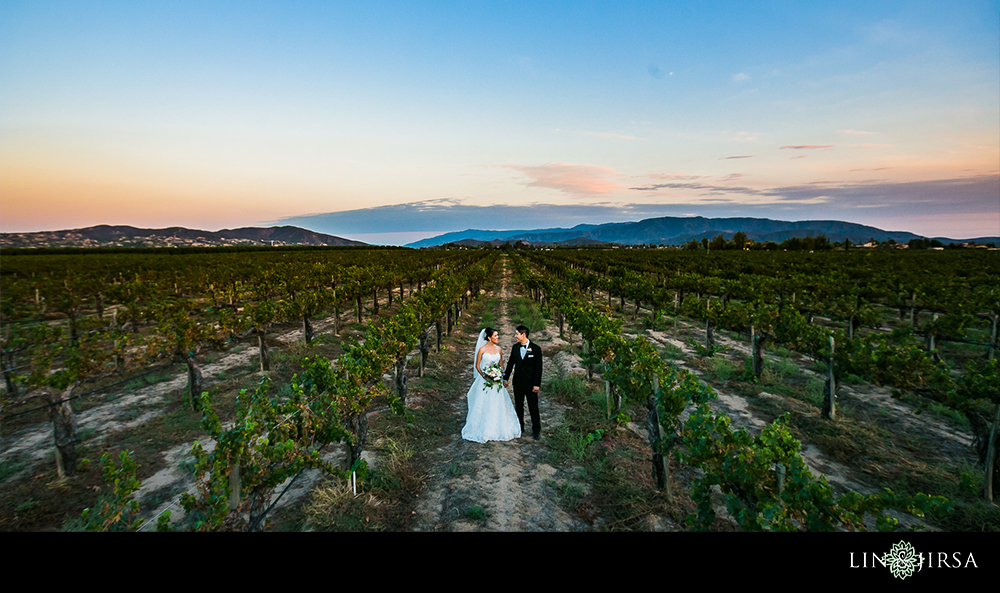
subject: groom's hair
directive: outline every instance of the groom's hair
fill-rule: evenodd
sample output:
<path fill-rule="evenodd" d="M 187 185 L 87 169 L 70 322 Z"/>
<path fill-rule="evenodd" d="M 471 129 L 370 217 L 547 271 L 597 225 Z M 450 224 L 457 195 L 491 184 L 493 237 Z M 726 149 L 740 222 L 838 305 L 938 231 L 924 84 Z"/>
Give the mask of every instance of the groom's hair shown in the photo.
<path fill-rule="evenodd" d="M 523 334 L 526 336 L 530 335 L 529 334 L 529 328 L 523 325 L 518 325 L 515 329 L 517 330 L 516 331 Z"/>

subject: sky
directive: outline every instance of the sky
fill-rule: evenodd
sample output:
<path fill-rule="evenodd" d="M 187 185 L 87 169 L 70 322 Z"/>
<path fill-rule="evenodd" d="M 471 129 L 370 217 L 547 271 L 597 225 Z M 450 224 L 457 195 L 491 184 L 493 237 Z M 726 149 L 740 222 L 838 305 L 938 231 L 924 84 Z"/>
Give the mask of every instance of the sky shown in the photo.
<path fill-rule="evenodd" d="M 654 216 L 758 217 L 785 220 L 844 220 L 896 231 L 957 238 L 1000 235 L 1000 1 L 917 2 L 474 2 L 4 2 L 0 4 L 0 232 L 21 232 L 116 224 L 149 227 L 183 226 L 207 230 L 288 223 L 372 243 L 398 244 L 462 229 L 534 229 L 637 220 Z"/>

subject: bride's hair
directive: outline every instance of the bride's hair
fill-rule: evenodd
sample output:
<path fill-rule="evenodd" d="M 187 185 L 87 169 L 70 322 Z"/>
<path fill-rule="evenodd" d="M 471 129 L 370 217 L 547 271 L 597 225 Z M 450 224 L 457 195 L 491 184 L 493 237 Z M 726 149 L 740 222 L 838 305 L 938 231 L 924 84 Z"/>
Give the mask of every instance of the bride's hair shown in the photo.
<path fill-rule="evenodd" d="M 496 330 L 490 327 L 485 327 L 484 330 L 485 334 L 484 335 L 487 340 L 498 330 Z"/>

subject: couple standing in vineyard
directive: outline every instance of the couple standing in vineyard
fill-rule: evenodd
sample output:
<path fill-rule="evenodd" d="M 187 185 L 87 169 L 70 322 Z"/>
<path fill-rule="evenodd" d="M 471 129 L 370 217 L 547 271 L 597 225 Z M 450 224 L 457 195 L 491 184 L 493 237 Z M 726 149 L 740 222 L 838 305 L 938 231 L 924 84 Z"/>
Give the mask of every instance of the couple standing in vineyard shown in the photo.
<path fill-rule="evenodd" d="M 480 332 L 474 352 L 474 366 L 475 378 L 467 394 L 468 404 L 467 422 L 461 433 L 464 439 L 481 443 L 489 441 L 507 441 L 520 437 L 524 427 L 523 415 L 524 401 L 528 401 L 533 436 L 536 440 L 540 438 L 540 420 L 538 408 L 538 397 L 542 374 L 542 357 L 540 347 L 528 339 L 529 329 L 522 325 L 516 328 L 515 343 L 505 368 L 497 330 L 488 327 Z M 512 371 L 514 375 L 513 385 L 516 404 L 516 414 L 507 389 Z"/>

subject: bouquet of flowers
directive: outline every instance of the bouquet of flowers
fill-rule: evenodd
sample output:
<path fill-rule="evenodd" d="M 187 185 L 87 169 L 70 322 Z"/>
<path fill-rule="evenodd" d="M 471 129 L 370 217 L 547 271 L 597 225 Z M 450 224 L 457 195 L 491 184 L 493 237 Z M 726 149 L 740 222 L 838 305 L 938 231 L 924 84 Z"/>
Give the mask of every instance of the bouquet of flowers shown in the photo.
<path fill-rule="evenodd" d="M 488 388 L 494 388 L 499 392 L 502 386 L 504 371 L 497 362 L 488 366 L 482 371 L 485 376 L 485 381 Z"/>

